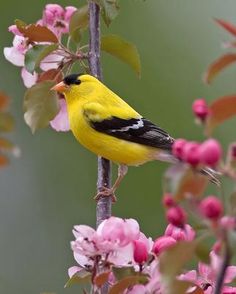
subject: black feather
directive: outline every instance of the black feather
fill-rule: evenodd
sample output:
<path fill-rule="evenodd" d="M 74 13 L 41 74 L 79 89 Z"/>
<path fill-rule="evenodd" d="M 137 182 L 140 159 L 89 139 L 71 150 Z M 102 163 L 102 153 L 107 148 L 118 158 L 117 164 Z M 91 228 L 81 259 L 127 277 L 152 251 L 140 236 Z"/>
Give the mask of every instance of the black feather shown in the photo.
<path fill-rule="evenodd" d="M 159 127 L 155 125 L 150 121 L 144 118 L 135 119 L 133 118 L 127 120 L 116 117 L 113 116 L 111 119 L 107 119 L 100 122 L 90 122 L 91 126 L 97 131 L 125 140 L 137 143 L 144 145 L 167 150 L 171 150 L 174 139 L 165 131 Z"/>

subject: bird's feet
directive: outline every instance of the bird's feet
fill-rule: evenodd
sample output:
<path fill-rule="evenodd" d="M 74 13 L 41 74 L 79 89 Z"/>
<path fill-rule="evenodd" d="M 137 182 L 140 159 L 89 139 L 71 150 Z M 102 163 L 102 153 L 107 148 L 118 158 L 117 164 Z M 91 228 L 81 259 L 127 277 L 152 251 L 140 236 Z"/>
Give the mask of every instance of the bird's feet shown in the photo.
<path fill-rule="evenodd" d="M 114 189 L 112 188 L 102 187 L 100 191 L 95 195 L 94 200 L 98 201 L 101 197 L 105 196 L 108 197 L 112 197 L 112 201 L 114 204 L 117 200 L 117 199 L 114 193 Z"/>

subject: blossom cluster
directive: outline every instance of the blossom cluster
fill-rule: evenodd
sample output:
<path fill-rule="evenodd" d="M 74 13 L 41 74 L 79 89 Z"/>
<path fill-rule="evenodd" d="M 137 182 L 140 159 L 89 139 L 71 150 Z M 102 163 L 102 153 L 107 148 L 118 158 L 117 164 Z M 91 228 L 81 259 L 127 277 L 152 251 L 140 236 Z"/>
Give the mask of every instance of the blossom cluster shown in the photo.
<path fill-rule="evenodd" d="M 35 42 L 32 44 L 19 30 L 16 25 L 12 25 L 8 28 L 10 33 L 14 33 L 13 46 L 11 47 L 4 47 L 4 55 L 6 59 L 14 65 L 21 68 L 21 76 L 23 80 L 25 87 L 29 88 L 36 84 L 36 83 L 40 81 L 40 74 L 35 71 L 30 73 L 25 66 L 25 56 L 29 49 L 36 45 L 40 45 L 51 44 L 48 42 Z M 55 34 L 59 42 L 65 34 L 69 34 L 69 26 L 70 20 L 72 16 L 77 9 L 72 6 L 68 6 L 64 8 L 57 4 L 48 4 L 43 11 L 42 18 L 37 21 L 36 24 L 43 27 L 46 27 Z M 61 63 L 66 57 L 60 50 L 56 50 L 44 58 L 40 63 L 40 68 L 42 72 L 46 72 L 50 70 L 57 69 Z M 61 98 L 60 105 L 61 110 L 55 118 L 51 122 L 51 127 L 58 131 L 69 131 L 69 124 L 66 105 L 65 101 Z"/>
<path fill-rule="evenodd" d="M 74 226 L 73 233 L 76 239 L 70 243 L 77 265 L 70 268 L 68 271 L 70 278 L 80 275 L 80 272 L 85 270 L 92 273 L 96 277 L 96 271 L 99 266 L 108 274 L 107 281 L 111 287 L 117 283 L 117 278 L 112 269 L 117 268 L 123 269 L 132 267 L 134 273 L 144 274 L 148 279 L 144 283 L 138 283 L 126 289 L 124 293 L 128 294 L 133 293 L 165 293 L 165 286 L 163 283 L 162 274 L 159 267 L 159 259 L 162 254 L 180 242 L 185 241 L 190 243 L 197 239 L 196 231 L 188 224 L 184 224 L 181 228 L 169 223 L 163 235 L 158 237 L 153 241 L 151 237 L 146 237 L 140 230 L 138 222 L 133 219 L 123 219 L 116 217 L 111 217 L 105 220 L 98 226 L 97 230 L 85 225 Z M 210 264 L 206 264 L 199 262 L 197 270 L 183 270 L 182 274 L 176 276 L 177 280 L 186 281 L 190 282 L 204 291 L 204 293 L 211 294 L 215 290 L 216 278 L 222 259 L 219 253 L 219 246 L 214 246 L 210 254 Z M 224 281 L 223 293 L 236 293 L 236 288 L 227 285 L 236 277 L 236 266 L 228 266 Z M 212 208 L 209 209 L 203 202 L 204 211 L 212 211 Z M 224 221 L 222 217 L 221 222 L 228 223 L 225 227 L 229 228 L 229 220 Z M 233 221 L 231 219 L 231 230 Z M 235 227 L 235 218 L 234 220 L 234 229 Z"/>

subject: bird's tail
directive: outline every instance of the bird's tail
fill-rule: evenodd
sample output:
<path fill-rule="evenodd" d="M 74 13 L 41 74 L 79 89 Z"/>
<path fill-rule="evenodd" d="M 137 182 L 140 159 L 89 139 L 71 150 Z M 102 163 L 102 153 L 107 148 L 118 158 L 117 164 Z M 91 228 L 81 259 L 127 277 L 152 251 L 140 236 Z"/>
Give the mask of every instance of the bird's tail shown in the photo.
<path fill-rule="evenodd" d="M 218 186 L 222 185 L 221 184 L 219 177 L 220 177 L 221 173 L 209 167 L 206 167 L 200 170 L 201 174 L 205 175 L 209 178 L 210 182 L 211 182 L 217 185 Z"/>

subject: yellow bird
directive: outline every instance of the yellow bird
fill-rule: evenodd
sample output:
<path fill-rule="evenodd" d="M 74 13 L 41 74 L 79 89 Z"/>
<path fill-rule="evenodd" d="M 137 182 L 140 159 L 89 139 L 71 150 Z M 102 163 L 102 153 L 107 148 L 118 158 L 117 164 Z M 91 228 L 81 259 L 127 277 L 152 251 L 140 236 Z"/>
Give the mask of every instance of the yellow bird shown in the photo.
<path fill-rule="evenodd" d="M 96 78 L 87 74 L 72 74 L 67 76 L 59 83 L 55 86 L 52 89 L 64 94 L 67 105 L 69 117 L 70 127 L 75 137 L 81 144 L 94 153 L 118 164 L 119 166 L 117 179 L 111 189 L 104 188 L 103 195 L 113 195 L 116 189 L 127 172 L 129 166 L 137 166 L 149 161 L 158 160 L 171 161 L 170 151 L 174 140 L 167 132 L 143 117 L 117 95 L 108 88 Z M 102 195 L 98 193 L 98 197 Z"/>

